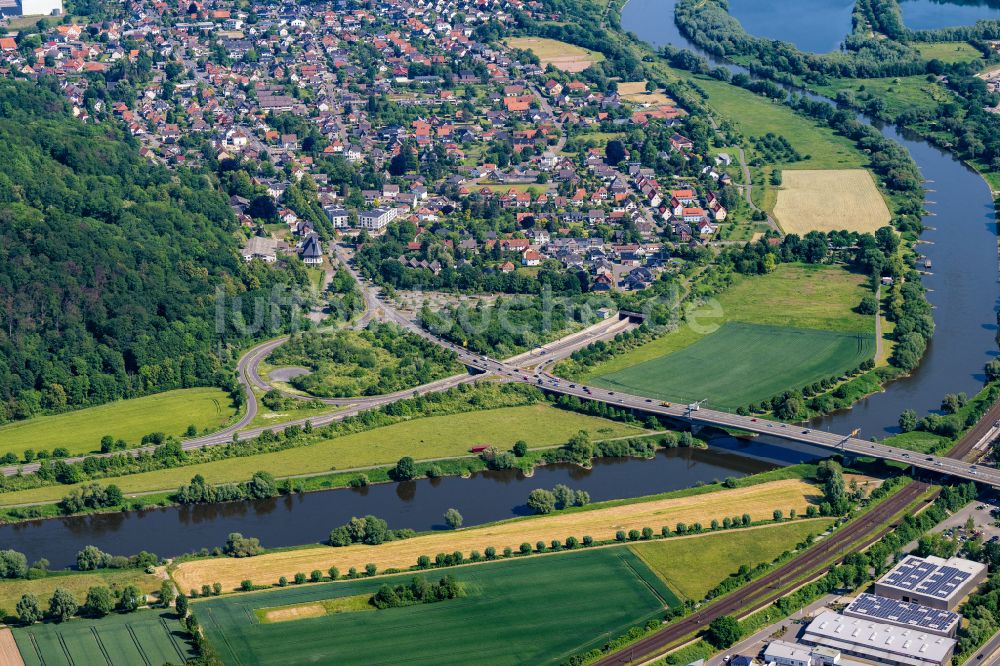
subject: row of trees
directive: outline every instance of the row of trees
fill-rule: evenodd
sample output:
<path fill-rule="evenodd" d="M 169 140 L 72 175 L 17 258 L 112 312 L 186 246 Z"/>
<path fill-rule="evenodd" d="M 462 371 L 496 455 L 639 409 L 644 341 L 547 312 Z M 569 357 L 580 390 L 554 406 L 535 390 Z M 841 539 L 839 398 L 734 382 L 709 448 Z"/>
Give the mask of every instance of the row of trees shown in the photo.
<path fill-rule="evenodd" d="M 63 622 L 78 614 L 85 617 L 98 618 L 104 617 L 115 611 L 122 613 L 133 613 L 146 603 L 146 597 L 137 586 L 129 584 L 117 592 L 103 586 L 90 587 L 82 606 L 68 589 L 57 587 L 48 601 L 47 610 L 43 610 L 38 598 L 32 593 L 24 593 L 16 604 L 15 612 L 21 625 L 29 625 L 46 618 L 56 622 Z M 169 598 L 172 599 L 172 589 L 169 582 L 164 581 L 164 585 L 169 592 Z M 163 598 L 168 598 L 164 592 Z"/>
<path fill-rule="evenodd" d="M 264 471 L 258 471 L 253 474 L 249 480 L 241 483 L 226 483 L 213 486 L 207 483 L 202 475 L 198 474 L 194 476 L 189 484 L 180 486 L 177 491 L 170 498 L 181 504 L 213 503 L 248 499 L 253 500 L 265 499 L 275 497 L 279 494 L 278 485 L 273 475 Z"/>

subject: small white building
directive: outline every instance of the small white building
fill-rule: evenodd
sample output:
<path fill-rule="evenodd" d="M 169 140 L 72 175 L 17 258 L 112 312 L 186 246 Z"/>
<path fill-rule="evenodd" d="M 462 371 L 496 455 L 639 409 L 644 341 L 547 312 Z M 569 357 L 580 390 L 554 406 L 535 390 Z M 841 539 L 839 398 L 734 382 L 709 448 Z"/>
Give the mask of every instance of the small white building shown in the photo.
<path fill-rule="evenodd" d="M 817 647 L 813 648 L 794 643 L 776 640 L 769 643 L 764 653 L 764 659 L 766 663 L 781 666 L 835 666 L 840 664 L 840 651 Z"/>

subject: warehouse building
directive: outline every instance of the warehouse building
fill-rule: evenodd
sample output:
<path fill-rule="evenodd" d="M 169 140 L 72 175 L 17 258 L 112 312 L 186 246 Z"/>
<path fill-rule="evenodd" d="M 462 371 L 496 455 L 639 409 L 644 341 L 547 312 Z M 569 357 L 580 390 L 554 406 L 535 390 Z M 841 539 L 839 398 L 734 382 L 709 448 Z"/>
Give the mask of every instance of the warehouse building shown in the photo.
<path fill-rule="evenodd" d="M 62 0 L 0 0 L 0 15 L 21 16 L 40 16 L 61 15 L 63 10 Z"/>
<path fill-rule="evenodd" d="M 874 584 L 874 595 L 906 602 L 911 602 L 937 609 L 953 611 L 962 600 L 987 578 L 987 567 L 981 563 L 954 557 L 947 560 L 934 556 L 923 558 L 910 555 L 904 558 L 891 570 Z"/>
<path fill-rule="evenodd" d="M 864 593 L 859 595 L 843 610 L 843 614 L 850 617 L 873 620 L 892 625 L 917 629 L 936 635 L 954 638 L 962 616 L 951 611 L 937 609 L 909 602 Z"/>
<path fill-rule="evenodd" d="M 954 639 L 911 628 L 906 628 L 871 620 L 844 616 L 831 611 L 824 611 L 807 626 L 801 640 L 804 644 L 829 648 L 840 651 L 844 655 L 854 656 L 892 666 L 942 666 L 950 661 L 957 643 Z"/>

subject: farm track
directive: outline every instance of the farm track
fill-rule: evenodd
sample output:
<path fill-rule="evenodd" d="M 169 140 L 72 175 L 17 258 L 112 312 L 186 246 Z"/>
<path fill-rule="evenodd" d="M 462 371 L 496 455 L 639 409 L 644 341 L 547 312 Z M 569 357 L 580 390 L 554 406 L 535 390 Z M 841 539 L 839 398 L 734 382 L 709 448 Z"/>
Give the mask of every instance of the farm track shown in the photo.
<path fill-rule="evenodd" d="M 619 664 L 639 663 L 662 654 L 669 648 L 676 645 L 705 628 L 714 619 L 727 615 L 744 616 L 762 609 L 786 594 L 788 584 L 811 576 L 828 564 L 839 562 L 849 554 L 866 548 L 892 530 L 896 525 L 891 520 L 929 489 L 927 483 L 913 482 L 893 496 L 792 560 L 749 584 L 740 590 L 708 604 L 681 620 L 617 652 L 606 656 L 595 663 L 604 666 Z M 933 498 L 927 498 L 923 504 L 929 504 Z"/>

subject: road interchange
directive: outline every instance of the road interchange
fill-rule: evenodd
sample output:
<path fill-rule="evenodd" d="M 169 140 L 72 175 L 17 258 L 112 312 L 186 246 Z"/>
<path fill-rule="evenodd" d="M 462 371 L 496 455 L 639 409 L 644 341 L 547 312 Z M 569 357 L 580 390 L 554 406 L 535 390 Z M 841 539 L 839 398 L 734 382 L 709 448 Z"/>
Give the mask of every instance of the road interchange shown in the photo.
<path fill-rule="evenodd" d="M 259 365 L 287 336 L 264 342 L 247 351 L 239 360 L 237 370 L 246 397 L 247 409 L 237 422 L 215 433 L 181 441 L 185 451 L 254 438 L 265 431 L 309 423 L 320 426 L 401 400 L 428 393 L 439 392 L 489 376 L 505 381 L 529 383 L 550 394 L 573 396 L 580 399 L 604 402 L 615 407 L 654 415 L 693 425 L 723 428 L 770 436 L 829 449 L 846 455 L 874 457 L 905 464 L 931 472 L 1000 487 L 1000 471 L 953 457 L 923 455 L 909 450 L 817 429 L 689 405 L 657 401 L 653 399 L 573 382 L 552 375 L 546 367 L 595 341 L 613 336 L 630 326 L 629 322 L 613 318 L 507 360 L 497 360 L 485 355 L 476 354 L 425 329 L 380 297 L 375 286 L 363 279 L 351 265 L 350 258 L 342 248 L 335 247 L 333 254 L 355 279 L 364 297 L 366 308 L 355 325 L 364 325 L 375 319 L 391 322 L 454 352 L 470 373 L 452 376 L 408 390 L 372 397 L 318 399 L 328 405 L 343 407 L 337 411 L 284 422 L 280 426 L 249 428 L 260 409 L 253 389 L 266 391 L 273 388 L 259 372 Z M 2 467 L 3 474 L 30 473 L 40 468 L 38 463 Z M 133 455 L 151 451 L 153 447 L 142 447 L 126 452 Z M 307 396 L 286 394 L 304 400 L 315 399 Z M 65 462 L 79 462 L 83 457 L 72 457 Z"/>

